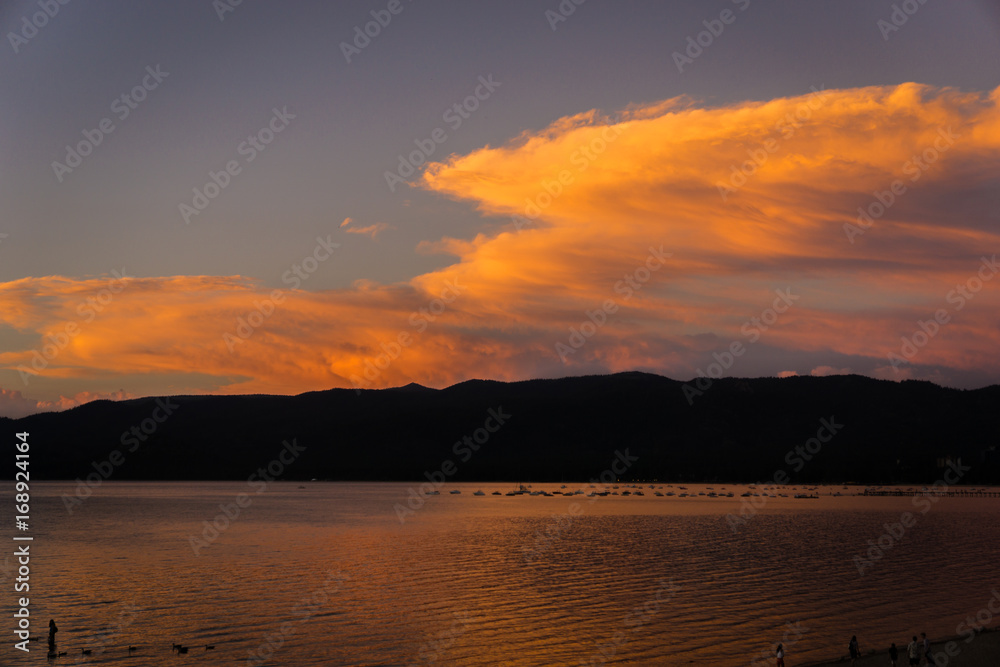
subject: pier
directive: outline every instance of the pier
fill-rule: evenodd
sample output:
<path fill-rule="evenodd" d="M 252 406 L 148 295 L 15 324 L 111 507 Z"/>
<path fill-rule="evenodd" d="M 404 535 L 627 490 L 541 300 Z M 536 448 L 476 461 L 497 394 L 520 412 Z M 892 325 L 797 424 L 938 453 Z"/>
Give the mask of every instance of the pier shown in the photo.
<path fill-rule="evenodd" d="M 944 490 L 936 490 L 931 487 L 926 490 L 918 489 L 901 490 L 903 489 L 891 489 L 887 490 L 875 489 L 865 489 L 861 495 L 866 496 L 894 496 L 931 495 L 937 497 L 996 498 L 1000 497 L 1000 491 L 996 490 L 974 489 L 966 489 L 956 490 L 952 489 Z"/>

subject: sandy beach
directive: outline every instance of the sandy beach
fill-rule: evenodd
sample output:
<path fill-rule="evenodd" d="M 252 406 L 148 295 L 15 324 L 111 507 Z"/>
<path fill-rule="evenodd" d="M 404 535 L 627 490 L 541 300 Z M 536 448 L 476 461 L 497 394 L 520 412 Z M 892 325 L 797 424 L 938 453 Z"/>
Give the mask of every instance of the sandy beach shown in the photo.
<path fill-rule="evenodd" d="M 972 642 L 966 643 L 968 636 L 932 641 L 932 654 L 936 658 L 938 667 L 997 667 L 1000 663 L 1000 626 L 976 635 Z M 863 658 L 857 662 L 857 667 L 886 667 L 889 663 L 887 648 L 870 654 L 866 652 Z M 800 667 L 818 667 L 850 665 L 850 660 L 846 653 L 840 659 L 817 663 L 810 663 Z M 906 653 L 907 642 L 896 642 L 899 653 L 897 667 L 908 667 L 909 663 Z M 955 642 L 950 648 L 954 656 L 948 656 L 945 652 L 951 642 Z M 786 664 L 790 667 L 796 663 L 786 657 Z"/>

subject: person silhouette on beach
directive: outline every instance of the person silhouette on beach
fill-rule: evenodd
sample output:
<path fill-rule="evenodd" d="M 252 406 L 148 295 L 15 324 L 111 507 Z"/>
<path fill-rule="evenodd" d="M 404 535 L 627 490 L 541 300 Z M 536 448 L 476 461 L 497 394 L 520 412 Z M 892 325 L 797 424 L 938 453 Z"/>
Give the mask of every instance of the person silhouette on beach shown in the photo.
<path fill-rule="evenodd" d="M 907 650 L 910 665 L 913 666 L 919 665 L 920 657 L 920 649 L 916 635 L 914 635 L 910 644 L 908 645 Z"/>
<path fill-rule="evenodd" d="M 49 624 L 48 644 L 50 651 L 55 649 L 55 636 L 58 631 L 58 629 L 55 623 L 54 619 L 50 619 Z"/>
<path fill-rule="evenodd" d="M 858 635 L 851 635 L 851 643 L 846 646 L 851 655 L 851 665 L 856 664 L 861 658 L 861 647 L 858 643 Z"/>
<path fill-rule="evenodd" d="M 784 650 L 782 644 L 778 644 L 776 651 L 776 667 L 785 667 L 784 658 Z"/>
<path fill-rule="evenodd" d="M 936 667 L 936 662 L 932 656 L 930 643 L 925 632 L 921 632 L 922 642 L 922 647 L 924 655 L 926 661 L 926 665 Z"/>
<path fill-rule="evenodd" d="M 852 665 L 856 664 L 857 660 L 861 658 L 859 643 L 855 634 L 851 639 L 849 644 L 849 648 L 850 656 L 852 660 Z"/>
<path fill-rule="evenodd" d="M 898 650 L 895 644 L 896 643 L 892 643 L 889 650 L 889 655 L 891 667 L 896 667 L 897 663 L 898 655 Z"/>

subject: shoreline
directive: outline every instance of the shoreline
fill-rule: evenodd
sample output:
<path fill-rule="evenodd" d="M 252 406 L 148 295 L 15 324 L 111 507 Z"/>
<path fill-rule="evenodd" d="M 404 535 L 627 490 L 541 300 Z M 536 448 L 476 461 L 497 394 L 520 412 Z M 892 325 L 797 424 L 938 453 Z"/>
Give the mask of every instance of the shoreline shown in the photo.
<path fill-rule="evenodd" d="M 1000 662 L 1000 624 L 975 633 L 974 638 L 968 642 L 968 635 L 959 635 L 941 639 L 931 639 L 931 654 L 937 659 L 938 667 L 996 667 Z M 865 654 L 857 661 L 857 667 L 884 667 L 889 664 L 888 657 L 888 647 Z M 807 663 L 794 663 L 795 667 L 831 667 L 850 664 L 850 657 L 844 653 L 839 658 Z M 908 641 L 901 645 L 897 643 L 899 654 L 896 667 L 908 667 L 909 663 L 906 652 Z M 946 647 L 952 643 L 951 650 L 954 656 L 949 656 L 946 652 Z"/>

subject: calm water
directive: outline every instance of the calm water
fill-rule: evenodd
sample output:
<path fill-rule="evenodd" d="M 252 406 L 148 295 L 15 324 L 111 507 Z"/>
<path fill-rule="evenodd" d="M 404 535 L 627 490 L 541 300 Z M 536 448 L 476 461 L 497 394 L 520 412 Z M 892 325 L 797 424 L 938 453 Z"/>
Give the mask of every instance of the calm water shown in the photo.
<path fill-rule="evenodd" d="M 474 489 L 509 491 L 510 484 L 448 485 L 401 525 L 393 506 L 406 503 L 408 484 L 275 483 L 259 496 L 244 483 L 107 483 L 69 514 L 59 497 L 75 485 L 50 483 L 33 485 L 32 616 L 40 643 L 16 664 L 522 665 L 679 664 L 745 665 L 785 636 L 790 665 L 842 655 L 853 633 L 865 648 L 882 648 L 922 630 L 933 636 L 953 635 L 959 621 L 983 607 L 1000 578 L 996 557 L 1000 544 L 999 499 L 942 499 L 861 576 L 852 560 L 913 505 L 910 498 L 822 497 L 818 500 L 773 498 L 735 534 L 725 515 L 739 512 L 743 487 L 729 486 L 736 498 L 660 498 L 644 487 L 645 497 L 472 496 Z M 241 493 L 251 491 L 252 504 L 197 555 L 189 540 Z M 57 619 L 59 648 L 69 655 L 48 663 L 44 640 L 48 618 Z M 186 656 L 170 652 L 173 642 L 192 647 Z M 10 558 L 2 575 L 10 591 Z M 140 647 L 130 658 L 124 646 Z M 11 612 L 12 593 L 2 601 Z M 686 484 L 691 493 L 706 487 Z"/>

